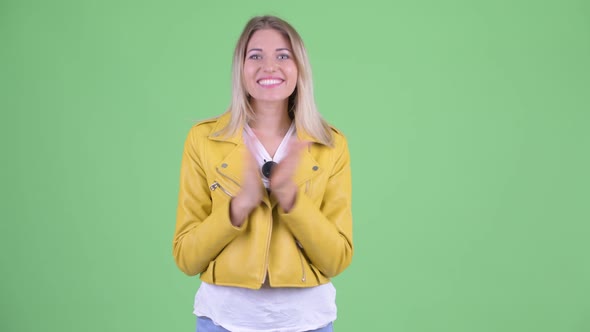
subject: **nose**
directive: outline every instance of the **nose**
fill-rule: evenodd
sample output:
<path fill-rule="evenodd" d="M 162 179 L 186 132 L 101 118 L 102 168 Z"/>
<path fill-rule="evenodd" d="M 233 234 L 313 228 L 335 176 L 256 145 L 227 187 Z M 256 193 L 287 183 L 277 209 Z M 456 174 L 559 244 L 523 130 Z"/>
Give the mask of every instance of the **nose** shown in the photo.
<path fill-rule="evenodd" d="M 275 72 L 277 69 L 278 65 L 274 60 L 270 59 L 268 60 L 266 60 L 263 64 L 263 70 L 266 72 Z"/>

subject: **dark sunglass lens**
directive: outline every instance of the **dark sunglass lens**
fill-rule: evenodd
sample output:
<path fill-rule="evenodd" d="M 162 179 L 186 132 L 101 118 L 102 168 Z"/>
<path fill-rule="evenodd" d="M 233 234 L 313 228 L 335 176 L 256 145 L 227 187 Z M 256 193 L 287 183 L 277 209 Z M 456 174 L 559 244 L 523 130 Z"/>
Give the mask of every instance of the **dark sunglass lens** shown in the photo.
<path fill-rule="evenodd" d="M 277 163 L 273 161 L 269 161 L 265 163 L 264 163 L 262 167 L 262 173 L 266 178 L 270 178 L 272 170 L 277 164 Z"/>

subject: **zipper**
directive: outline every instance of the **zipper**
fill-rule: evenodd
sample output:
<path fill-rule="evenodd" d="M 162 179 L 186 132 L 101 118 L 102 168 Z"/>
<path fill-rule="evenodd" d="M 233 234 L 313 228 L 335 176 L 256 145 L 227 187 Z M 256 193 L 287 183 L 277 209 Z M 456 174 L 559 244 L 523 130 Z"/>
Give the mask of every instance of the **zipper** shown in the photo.
<path fill-rule="evenodd" d="M 265 264 L 261 284 L 265 282 L 267 274 L 270 275 L 268 270 L 269 266 L 270 253 L 269 255 L 272 230 L 272 222 L 273 224 L 272 211 L 271 213 L 268 235 L 267 238 L 266 253 Z M 236 180 L 220 171 L 216 166 L 216 171 L 222 176 L 235 184 L 239 188 L 241 188 L 240 184 Z M 233 195 L 226 190 L 216 181 L 210 186 L 210 190 L 214 190 L 218 188 L 225 192 L 229 196 L 233 197 Z M 305 274 L 303 278 L 305 279 Z"/>
<path fill-rule="evenodd" d="M 304 261 L 302 252 L 301 252 L 302 247 L 298 241 L 296 241 L 297 246 L 301 249 L 297 249 L 298 251 L 301 265 L 302 275 L 301 281 L 304 282 L 306 281 L 306 275 L 304 265 Z"/>
<path fill-rule="evenodd" d="M 267 274 L 270 275 L 269 270 L 268 272 L 269 265 L 270 247 L 272 228 L 273 219 L 272 216 L 272 210 L 270 219 L 269 228 L 267 239 L 265 265 L 263 273 L 262 283 L 264 283 L 266 278 Z"/>
<path fill-rule="evenodd" d="M 218 188 L 224 192 L 226 194 L 231 197 L 234 197 L 228 190 L 223 187 L 216 181 L 214 181 L 212 185 L 208 188 L 213 191 L 217 189 Z M 216 171 L 222 176 L 232 182 L 239 188 L 241 187 L 238 182 L 229 176 L 220 171 L 216 166 Z"/>
<path fill-rule="evenodd" d="M 235 180 L 229 176 L 220 171 L 219 168 L 216 168 L 217 173 L 218 173 L 235 184 L 238 188 L 241 188 L 240 184 Z"/>
<path fill-rule="evenodd" d="M 224 188 L 216 181 L 214 181 L 209 187 L 211 191 L 214 191 L 219 188 L 221 190 L 226 194 L 231 197 L 233 197 L 233 196 L 229 191 Z"/>

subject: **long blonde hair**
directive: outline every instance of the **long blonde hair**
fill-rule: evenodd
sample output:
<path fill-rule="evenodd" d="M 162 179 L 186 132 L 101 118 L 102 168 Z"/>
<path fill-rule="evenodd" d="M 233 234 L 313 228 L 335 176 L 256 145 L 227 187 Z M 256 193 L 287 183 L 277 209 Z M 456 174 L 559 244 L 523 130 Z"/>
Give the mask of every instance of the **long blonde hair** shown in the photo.
<path fill-rule="evenodd" d="M 295 61 L 298 71 L 298 77 L 295 90 L 288 100 L 288 109 L 298 131 L 303 131 L 324 145 L 332 146 L 333 139 L 330 127 L 317 110 L 314 97 L 311 68 L 303 42 L 299 34 L 289 23 L 275 16 L 258 16 L 249 20 L 237 42 L 234 53 L 232 69 L 232 100 L 229 110 L 231 114 L 229 123 L 217 134 L 222 135 L 232 135 L 247 122 L 254 119 L 255 115 L 247 94 L 243 77 L 244 62 L 247 45 L 254 32 L 264 29 L 273 29 L 278 31 L 290 41 Z"/>

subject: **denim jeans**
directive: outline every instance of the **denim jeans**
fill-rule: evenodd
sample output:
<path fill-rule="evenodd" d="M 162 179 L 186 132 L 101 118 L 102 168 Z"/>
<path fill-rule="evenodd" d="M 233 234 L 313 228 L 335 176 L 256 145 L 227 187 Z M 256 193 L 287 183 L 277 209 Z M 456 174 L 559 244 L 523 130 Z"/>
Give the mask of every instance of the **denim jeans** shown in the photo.
<path fill-rule="evenodd" d="M 220 326 L 214 324 L 212 320 L 206 317 L 197 317 L 197 327 L 196 331 L 199 332 L 230 332 L 230 331 Z M 333 323 L 331 323 L 326 326 L 315 330 L 307 331 L 310 332 L 333 332 Z"/>

